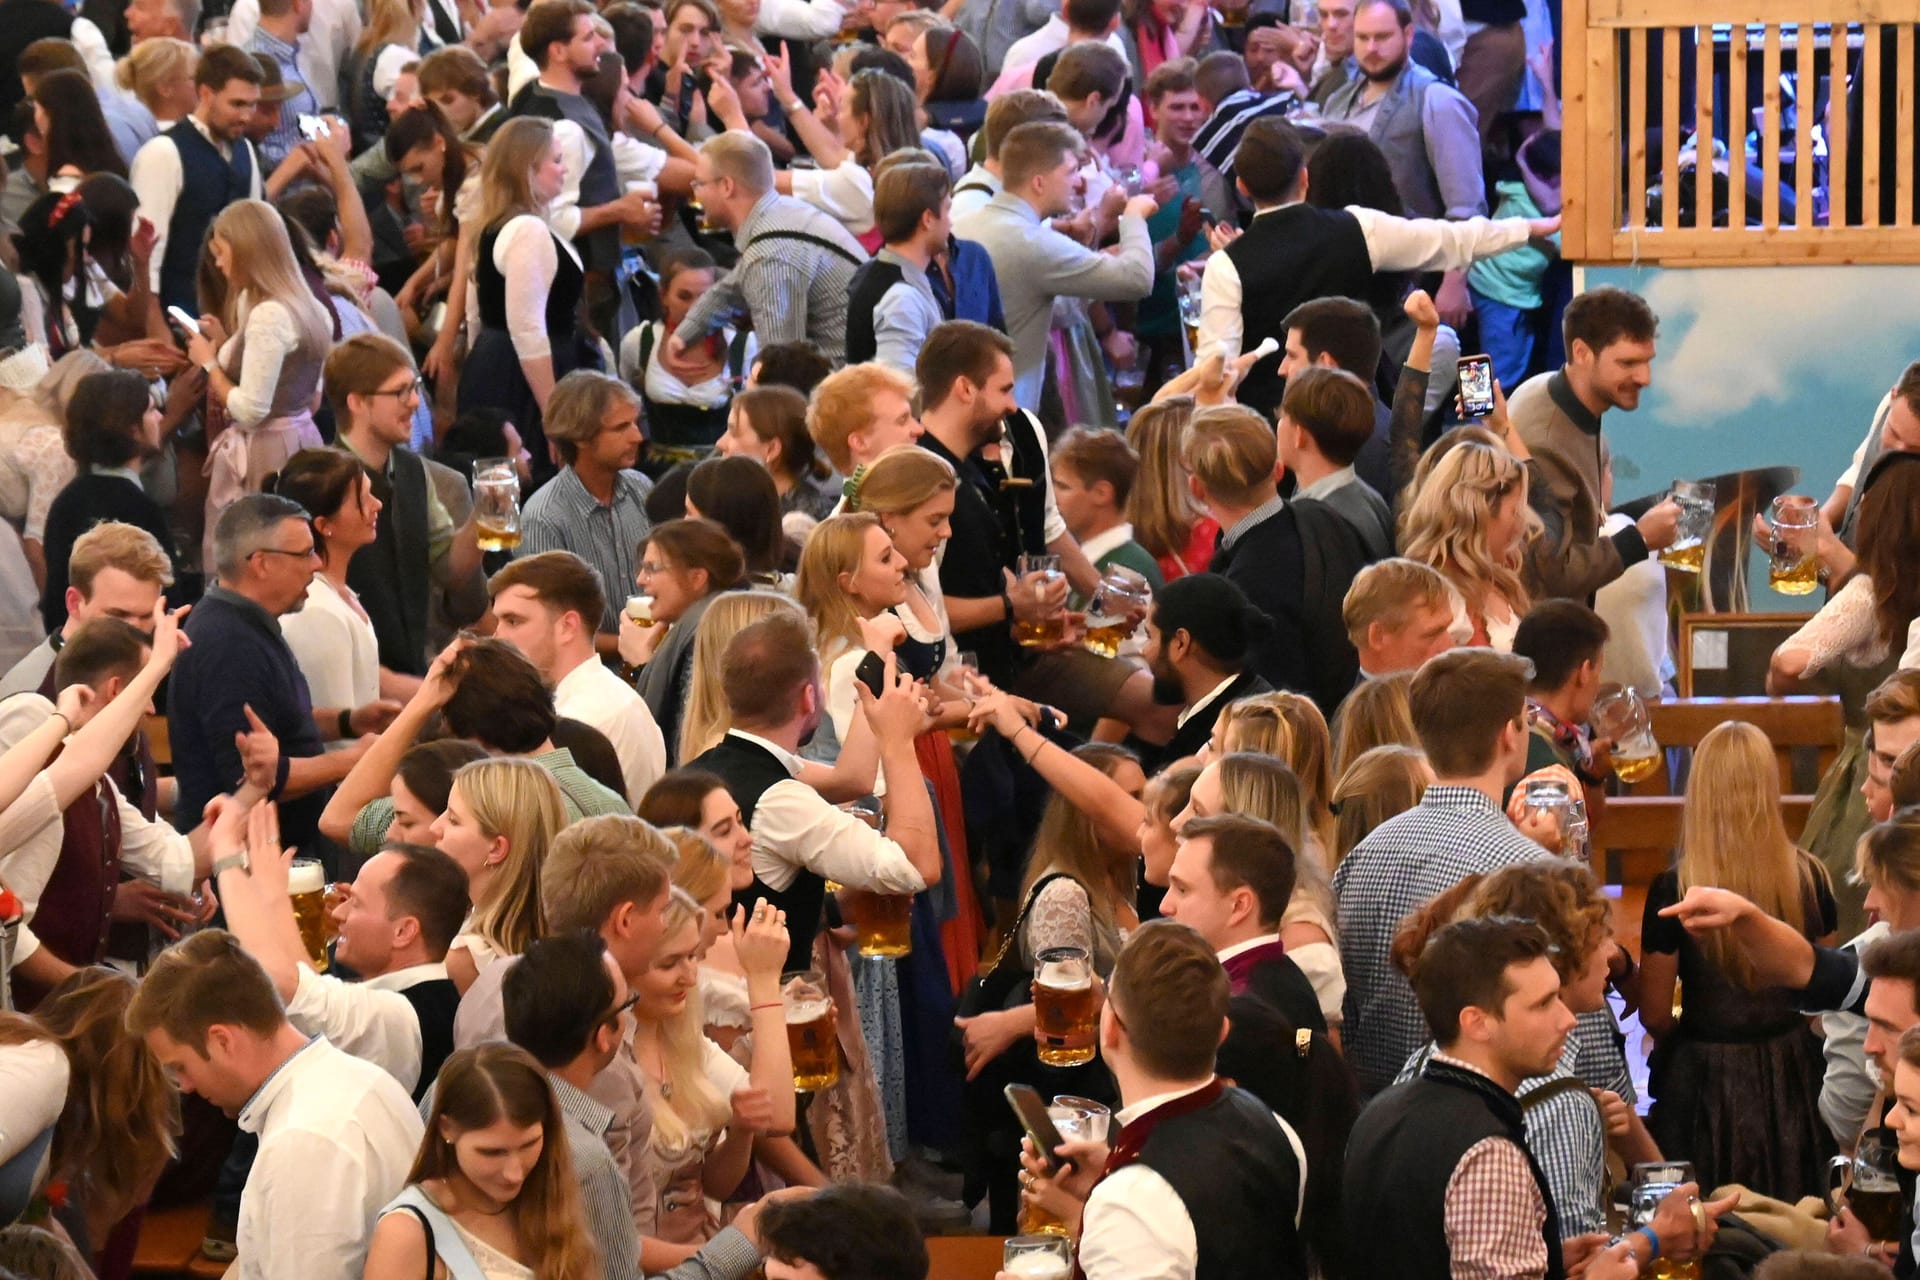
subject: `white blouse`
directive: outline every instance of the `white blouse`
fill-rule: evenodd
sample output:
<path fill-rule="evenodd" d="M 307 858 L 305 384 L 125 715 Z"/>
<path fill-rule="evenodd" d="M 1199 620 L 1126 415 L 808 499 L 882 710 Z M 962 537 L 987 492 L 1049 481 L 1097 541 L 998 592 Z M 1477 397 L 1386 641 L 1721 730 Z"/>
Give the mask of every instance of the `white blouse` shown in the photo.
<path fill-rule="evenodd" d="M 44 527 L 53 501 L 75 475 L 75 466 L 63 443 L 62 428 L 56 423 L 36 423 L 23 426 L 0 424 L 0 517 L 23 521 L 23 537 L 37 541 L 44 540 Z"/>
<path fill-rule="evenodd" d="M 281 374 L 288 357 L 298 350 L 301 334 L 295 317 L 284 303 L 270 298 L 252 305 L 243 293 L 239 309 L 244 318 L 244 346 L 239 381 L 226 400 L 226 408 L 235 426 L 247 428 L 265 421 L 271 413 Z M 230 337 L 216 355 L 221 366 L 229 369 L 235 352 L 240 350 L 241 334 Z"/>
<path fill-rule="evenodd" d="M 1807 654 L 1806 675 L 1812 675 L 1840 660 L 1859 666 L 1875 666 L 1887 656 L 1888 647 L 1880 641 L 1871 580 L 1863 573 L 1857 573 L 1781 646 L 1780 650 Z"/>
<path fill-rule="evenodd" d="M 546 309 L 552 281 L 558 269 L 558 256 L 563 250 L 578 268 L 581 262 L 571 242 L 556 235 L 545 220 L 532 214 L 523 214 L 510 219 L 495 238 L 492 256 L 493 263 L 504 279 L 507 327 L 519 359 L 529 360 L 551 355 L 551 344 L 547 328 Z M 477 304 L 477 289 L 470 292 Z"/>
<path fill-rule="evenodd" d="M 874 226 L 874 199 L 872 175 L 850 156 L 834 169 L 795 169 L 791 171 L 792 195 L 815 206 L 841 222 L 855 236 L 870 232 Z"/>
<path fill-rule="evenodd" d="M 316 574 L 310 583 L 303 608 L 280 616 L 281 631 L 308 685 L 312 703 L 318 707 L 356 708 L 378 699 L 379 670 L 377 637 L 366 615 L 322 574 Z"/>
<path fill-rule="evenodd" d="M 618 359 L 619 375 L 631 386 L 643 386 L 649 401 L 661 404 L 690 405 L 705 409 L 716 408 L 729 402 L 733 394 L 728 364 L 723 360 L 720 374 L 691 386 L 685 384 L 661 363 L 667 336 L 664 322 L 657 321 L 633 327 L 621 342 Z M 749 333 L 743 353 L 742 371 L 751 370 L 758 348 L 757 339 Z M 653 332 L 653 344 L 645 371 L 639 368 L 642 334 L 649 330 Z M 724 350 L 730 350 L 736 334 L 733 329 L 723 328 L 719 331 Z"/>

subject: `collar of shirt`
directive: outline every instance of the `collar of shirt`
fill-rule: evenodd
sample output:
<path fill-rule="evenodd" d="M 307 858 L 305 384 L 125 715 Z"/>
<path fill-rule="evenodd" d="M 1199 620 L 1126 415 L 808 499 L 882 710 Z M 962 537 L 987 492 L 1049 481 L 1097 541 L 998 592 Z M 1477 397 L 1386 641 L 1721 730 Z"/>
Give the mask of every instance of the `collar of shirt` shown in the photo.
<path fill-rule="evenodd" d="M 963 175 L 956 187 L 976 183 L 989 187 L 992 193 L 997 194 L 1005 188 L 1001 178 L 985 168 L 983 164 L 975 164 Z"/>
<path fill-rule="evenodd" d="M 1268 945 L 1280 939 L 1278 933 L 1257 937 L 1232 945 L 1218 952 L 1217 959 L 1223 964 L 1240 955 L 1259 947 Z"/>
<path fill-rule="evenodd" d="M 1107 530 L 1091 536 L 1081 541 L 1082 552 L 1088 561 L 1096 564 L 1101 558 L 1110 554 L 1133 539 L 1133 528 L 1129 522 L 1123 521 Z"/>
<path fill-rule="evenodd" d="M 884 245 L 875 255 L 876 260 L 887 262 L 900 268 L 905 278 L 924 291 L 931 293 L 931 284 L 924 268 Z"/>
<path fill-rule="evenodd" d="M 314 1052 L 316 1046 L 325 1044 L 324 1037 L 316 1036 L 287 1058 L 258 1088 L 241 1110 L 237 1118 L 240 1128 L 258 1135 L 264 1128 L 275 1102 L 284 1094 L 290 1091 L 299 1077 L 305 1073 L 310 1064 L 317 1065 L 324 1055 Z"/>
<path fill-rule="evenodd" d="M 771 753 L 792 776 L 797 776 L 800 772 L 804 762 L 796 755 L 775 743 L 749 732 L 737 729 L 729 729 L 728 735 L 754 744 Z"/>
<path fill-rule="evenodd" d="M 142 479 L 139 472 L 131 467 L 123 466 L 95 466 L 90 469 L 91 474 L 95 476 L 108 476 L 121 478 L 137 485 L 142 484 Z"/>
<path fill-rule="evenodd" d="M 612 1126 L 615 1113 L 564 1079 L 549 1072 L 548 1079 L 562 1113 L 596 1135 L 604 1136 Z"/>
<path fill-rule="evenodd" d="M 1590 411 L 1580 400 L 1573 389 L 1564 368 L 1550 376 L 1547 387 L 1548 393 L 1555 404 L 1579 429 L 1590 435 L 1598 435 L 1601 430 L 1601 418 Z"/>
<path fill-rule="evenodd" d="M 1257 209 L 1254 215 L 1256 219 L 1262 216 L 1301 205 L 1305 203 L 1304 199 L 1299 199 Z"/>
<path fill-rule="evenodd" d="M 590 692 L 592 687 L 600 682 L 596 670 L 606 673 L 606 668 L 594 654 L 587 657 L 554 683 L 554 693 L 557 701 L 565 694 Z"/>
<path fill-rule="evenodd" d="M 1133 1123 L 1151 1110 L 1206 1088 L 1214 1080 L 1211 1075 L 1207 1080 L 1190 1087 L 1154 1095 L 1127 1106 L 1114 1114 L 1114 1118 L 1122 1128 Z"/>
<path fill-rule="evenodd" d="M 743 248 L 753 237 L 761 222 L 767 219 L 780 197 L 777 191 L 769 190 L 750 209 L 738 228 L 735 238 L 737 244 Z"/>
<path fill-rule="evenodd" d="M 1229 529 L 1223 530 L 1221 544 L 1222 548 L 1230 547 L 1242 536 L 1257 525 L 1278 515 L 1284 508 L 1286 499 L 1277 493 L 1274 497 L 1245 515 Z"/>
<path fill-rule="evenodd" d="M 256 27 L 250 43 L 259 46 L 259 50 L 266 53 L 280 63 L 296 65 L 299 48 L 298 44 L 285 42 L 272 32 L 263 27 Z"/>
<path fill-rule="evenodd" d="M 1473 787 L 1441 784 L 1429 785 L 1420 801 L 1423 809 L 1445 809 L 1463 811 L 1477 811 L 1494 816 L 1505 817 L 1502 812 L 1487 795 Z"/>
<path fill-rule="evenodd" d="M 647 492 L 637 473 L 629 470 L 622 470 L 615 473 L 610 501 L 604 504 L 588 490 L 572 466 L 563 468 L 548 486 L 559 486 L 554 493 L 554 501 L 562 502 L 576 514 L 583 515 L 610 510 L 615 506 L 630 503 L 643 508 Z"/>
<path fill-rule="evenodd" d="M 214 136 L 208 124 L 196 113 L 189 114 L 186 118 L 197 131 L 224 157 L 231 159 L 232 144 Z"/>
<path fill-rule="evenodd" d="M 1480 1068 L 1445 1053 L 1436 1047 L 1428 1061 L 1443 1063 L 1456 1069 L 1468 1072 L 1487 1080 L 1503 1092 L 1508 1091 Z"/>
<path fill-rule="evenodd" d="M 364 979 L 362 985 L 369 989 L 401 992 L 426 982 L 446 979 L 448 975 L 444 962 L 429 962 L 421 964 L 409 966 L 380 975 Z"/>
<path fill-rule="evenodd" d="M 251 621 L 277 637 L 280 633 L 277 620 L 259 603 L 232 590 L 216 584 L 206 589 L 203 598 L 218 601 L 236 609 Z"/>
<path fill-rule="evenodd" d="M 1298 490 L 1295 496 L 1300 498 L 1323 499 L 1330 494 L 1351 484 L 1357 478 L 1353 466 L 1346 466 L 1338 469 L 1321 478 L 1310 485 Z"/>
<path fill-rule="evenodd" d="M 1235 674 L 1229 676 L 1210 691 L 1181 712 L 1176 721 L 1176 728 L 1181 728 L 1194 716 L 1220 698 L 1239 677 Z"/>
<path fill-rule="evenodd" d="M 359 460 L 367 469 L 373 469 L 371 462 L 354 447 L 348 435 L 343 432 L 337 433 L 335 442 L 336 446 Z M 393 448 L 398 448 L 403 446 L 390 447 L 385 465 L 379 469 L 384 478 L 391 480 L 393 469 Z"/>

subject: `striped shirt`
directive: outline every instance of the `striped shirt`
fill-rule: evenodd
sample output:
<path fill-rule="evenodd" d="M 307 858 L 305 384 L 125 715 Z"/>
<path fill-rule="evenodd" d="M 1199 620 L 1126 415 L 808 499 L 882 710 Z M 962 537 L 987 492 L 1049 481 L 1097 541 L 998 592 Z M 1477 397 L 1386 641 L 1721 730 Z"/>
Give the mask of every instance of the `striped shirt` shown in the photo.
<path fill-rule="evenodd" d="M 568 1130 L 569 1152 L 575 1177 L 580 1186 L 589 1228 L 600 1254 L 602 1273 L 607 1280 L 639 1280 L 645 1273 L 641 1270 L 639 1237 L 633 1217 L 628 1184 L 604 1139 L 615 1113 L 559 1076 L 549 1074 L 548 1078 Z"/>
<path fill-rule="evenodd" d="M 262 178 L 274 171 L 290 152 L 304 141 L 297 123 L 301 115 L 318 116 L 320 109 L 316 97 L 308 86 L 315 82 L 300 65 L 301 50 L 298 45 L 285 42 L 264 28 L 256 28 L 244 46 L 248 52 L 266 55 L 278 65 L 284 84 L 300 84 L 301 90 L 282 103 L 279 124 L 257 145 L 264 172 Z"/>
<path fill-rule="evenodd" d="M 560 550 L 575 553 L 597 572 L 605 599 L 599 631 L 617 634 L 619 614 L 625 598 L 633 592 L 641 550 L 652 528 L 644 504 L 653 484 L 641 472 L 626 470 L 616 473 L 611 501 L 605 505 L 593 496 L 569 465 L 529 498 L 522 513 L 520 556 Z"/>
<path fill-rule="evenodd" d="M 1418 806 L 1381 824 L 1342 861 L 1334 876 L 1343 967 L 1347 982 L 1343 1036 L 1349 1061 L 1369 1094 L 1388 1086 L 1407 1059 L 1431 1038 L 1407 979 L 1394 968 L 1389 957 L 1393 937 L 1405 916 L 1467 877 L 1548 857 L 1544 849 L 1520 834 L 1489 797 L 1470 786 L 1430 785 Z"/>
<path fill-rule="evenodd" d="M 1299 112 L 1303 105 L 1300 99 L 1287 90 L 1266 94 L 1247 88 L 1234 91 L 1221 101 L 1196 135 L 1193 144 L 1195 152 L 1221 175 L 1230 188 L 1234 178 L 1234 155 L 1247 127 L 1255 120 L 1266 117 L 1288 118 Z"/>
<path fill-rule="evenodd" d="M 743 312 L 749 318 L 760 346 L 804 340 L 812 340 L 835 367 L 844 363 L 848 290 L 855 271 L 869 259 L 867 253 L 839 221 L 804 201 L 770 192 L 755 204 L 735 233 L 742 255 L 737 265 L 693 306 L 675 334 L 689 345 Z"/>

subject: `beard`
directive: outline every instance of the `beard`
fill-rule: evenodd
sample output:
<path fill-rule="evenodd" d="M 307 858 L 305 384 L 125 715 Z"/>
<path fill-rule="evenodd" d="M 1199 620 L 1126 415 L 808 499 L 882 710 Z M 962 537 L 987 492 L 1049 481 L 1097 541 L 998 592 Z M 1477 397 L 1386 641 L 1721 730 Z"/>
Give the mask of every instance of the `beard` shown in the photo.
<path fill-rule="evenodd" d="M 1174 671 L 1150 666 L 1149 671 L 1152 677 L 1151 697 L 1154 704 L 1162 706 L 1183 706 L 1186 701 L 1185 691 Z"/>
<path fill-rule="evenodd" d="M 1376 70 L 1367 70 L 1363 65 L 1362 72 L 1369 81 L 1375 83 L 1390 83 L 1399 77 L 1407 65 L 1408 55 L 1404 54 L 1395 61 Z"/>

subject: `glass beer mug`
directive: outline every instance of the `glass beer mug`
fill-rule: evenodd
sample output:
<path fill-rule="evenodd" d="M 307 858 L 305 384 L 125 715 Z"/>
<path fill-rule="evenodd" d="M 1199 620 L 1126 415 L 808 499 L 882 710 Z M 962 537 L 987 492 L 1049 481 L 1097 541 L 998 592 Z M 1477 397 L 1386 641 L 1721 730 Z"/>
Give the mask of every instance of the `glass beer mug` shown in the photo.
<path fill-rule="evenodd" d="M 1063 1234 L 1030 1234 L 1008 1238 L 1003 1244 L 1002 1270 L 1019 1280 L 1069 1280 L 1073 1273 L 1072 1244 Z"/>
<path fill-rule="evenodd" d="M 288 891 L 298 929 L 312 968 L 319 973 L 325 973 L 329 967 L 326 900 L 327 886 L 323 864 L 317 859 L 299 858 L 291 863 L 288 879 Z"/>
<path fill-rule="evenodd" d="M 1021 646 L 1038 647 L 1056 645 L 1065 639 L 1066 620 L 1063 609 L 1040 621 L 1015 621 L 1012 628 L 1013 637 Z M 1056 555 L 1021 555 L 1018 561 L 1017 574 L 1022 581 L 1017 585 L 1026 590 L 1025 581 L 1030 575 L 1038 575 L 1032 588 L 1037 597 L 1044 596 L 1063 576 L 1060 557 Z"/>
<path fill-rule="evenodd" d="M 1690 1163 L 1681 1161 L 1634 1164 L 1628 1227 L 1650 1226 L 1662 1200 L 1678 1186 L 1694 1181 L 1695 1173 Z M 1669 1258 L 1663 1254 L 1646 1274 L 1653 1280 L 1700 1280 L 1702 1269 L 1699 1261 Z"/>
<path fill-rule="evenodd" d="M 829 1088 L 839 1081 L 840 1069 L 838 1040 L 832 1006 L 825 980 L 818 970 L 788 972 L 782 976 L 782 1000 L 796 1092 L 809 1093 Z"/>
<path fill-rule="evenodd" d="M 1093 1060 L 1100 1007 L 1091 960 L 1086 950 L 1075 946 L 1044 949 L 1038 956 L 1031 990 L 1035 1013 L 1035 1032 L 1039 1061 L 1052 1066 L 1076 1066 Z"/>
<path fill-rule="evenodd" d="M 1782 595 L 1798 596 L 1813 593 L 1819 584 L 1817 559 L 1813 547 L 1819 519 L 1818 508 L 1812 498 L 1799 495 L 1787 495 L 1775 499 L 1770 506 L 1768 524 L 1773 539 L 1769 553 L 1769 585 Z"/>
<path fill-rule="evenodd" d="M 1114 565 L 1107 570 L 1087 607 L 1087 633 L 1081 644 L 1084 649 L 1104 658 L 1115 658 L 1136 624 L 1133 620 L 1144 612 L 1151 601 L 1151 587 L 1143 575 L 1124 566 Z"/>
<path fill-rule="evenodd" d="M 518 475 L 511 458 L 478 459 L 473 463 L 474 485 L 473 517 L 479 546 L 484 551 L 511 551 L 520 545 L 520 491 Z"/>
<path fill-rule="evenodd" d="M 1535 778 L 1525 784 L 1524 801 L 1527 817 L 1545 816 L 1553 823 L 1554 833 L 1546 847 L 1558 852 L 1567 853 L 1567 839 L 1571 824 L 1574 800 L 1566 783 L 1559 778 Z"/>
<path fill-rule="evenodd" d="M 1632 688 L 1622 688 L 1606 694 L 1596 700 L 1590 720 L 1597 735 L 1614 741 L 1612 756 L 1615 775 L 1625 784 L 1636 783 L 1652 775 L 1660 765 L 1660 746 L 1652 731 L 1650 714 L 1644 701 Z"/>
<path fill-rule="evenodd" d="M 1662 563 L 1685 572 L 1700 572 L 1703 566 L 1707 540 L 1711 532 L 1715 508 L 1716 491 L 1713 483 L 1704 481 L 1680 481 L 1676 480 L 1669 496 L 1680 509 L 1675 541 L 1657 556 Z"/>
<path fill-rule="evenodd" d="M 1865 1226 L 1874 1241 L 1895 1244 L 1904 1237 L 1907 1227 L 1908 1210 L 1898 1180 L 1897 1144 L 1884 1130 L 1865 1133 L 1852 1156 L 1834 1156 L 1829 1162 L 1829 1200 L 1834 1213 L 1845 1207 Z"/>

